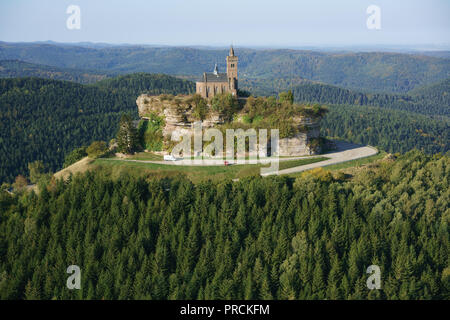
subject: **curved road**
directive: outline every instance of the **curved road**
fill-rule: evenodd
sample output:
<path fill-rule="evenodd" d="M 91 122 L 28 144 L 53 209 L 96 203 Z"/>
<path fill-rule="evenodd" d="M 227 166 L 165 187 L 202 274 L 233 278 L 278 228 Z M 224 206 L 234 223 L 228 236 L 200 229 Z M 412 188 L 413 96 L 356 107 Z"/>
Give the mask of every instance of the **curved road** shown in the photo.
<path fill-rule="evenodd" d="M 282 170 L 280 170 L 277 172 L 266 174 L 261 174 L 264 176 L 275 174 L 279 175 L 295 173 L 319 167 L 322 167 L 341 163 L 349 161 L 368 157 L 374 155 L 378 153 L 378 149 L 368 146 L 362 146 L 349 143 L 345 142 L 335 142 L 336 144 L 337 150 L 329 153 L 321 155 L 327 157 L 331 159 L 319 162 L 291 168 Z"/>

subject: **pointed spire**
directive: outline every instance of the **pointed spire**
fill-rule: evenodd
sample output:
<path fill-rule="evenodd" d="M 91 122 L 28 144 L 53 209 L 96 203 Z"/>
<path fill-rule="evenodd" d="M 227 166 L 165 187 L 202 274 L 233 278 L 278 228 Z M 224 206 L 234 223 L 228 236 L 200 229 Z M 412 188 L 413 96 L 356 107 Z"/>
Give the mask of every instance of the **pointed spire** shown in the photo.
<path fill-rule="evenodd" d="M 230 46 L 229 56 L 234 56 L 234 52 L 233 45 Z"/>
<path fill-rule="evenodd" d="M 216 62 L 214 69 L 214 72 L 212 72 L 216 75 L 218 75 L 218 67 Z"/>

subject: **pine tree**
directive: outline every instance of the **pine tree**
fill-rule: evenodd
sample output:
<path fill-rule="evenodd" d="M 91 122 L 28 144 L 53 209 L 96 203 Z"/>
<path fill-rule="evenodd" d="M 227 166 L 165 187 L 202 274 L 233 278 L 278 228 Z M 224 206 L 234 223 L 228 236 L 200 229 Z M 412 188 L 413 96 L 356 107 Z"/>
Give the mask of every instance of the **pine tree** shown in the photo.
<path fill-rule="evenodd" d="M 319 299 L 323 299 L 325 296 L 325 286 L 324 277 L 321 265 L 317 263 L 314 270 L 312 282 L 312 286 L 313 294 Z"/>
<path fill-rule="evenodd" d="M 36 184 L 44 173 L 45 167 L 43 162 L 39 160 L 28 164 L 29 174 L 30 180 L 31 182 Z"/>
<path fill-rule="evenodd" d="M 117 135 L 118 151 L 127 154 L 131 154 L 136 150 L 138 141 L 137 131 L 132 121 L 131 117 L 127 115 L 123 115 L 121 118 Z"/>
<path fill-rule="evenodd" d="M 244 294 L 244 299 L 246 300 L 250 300 L 254 299 L 253 290 L 252 272 L 250 270 L 245 281 Z"/>

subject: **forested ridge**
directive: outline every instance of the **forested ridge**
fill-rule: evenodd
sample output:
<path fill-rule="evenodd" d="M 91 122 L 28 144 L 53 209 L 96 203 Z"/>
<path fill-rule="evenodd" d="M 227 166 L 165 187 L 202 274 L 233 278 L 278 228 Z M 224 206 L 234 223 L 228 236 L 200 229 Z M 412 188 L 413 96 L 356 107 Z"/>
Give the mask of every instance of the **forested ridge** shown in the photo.
<path fill-rule="evenodd" d="M 320 83 L 305 82 L 301 85 L 293 86 L 292 91 L 296 102 L 311 102 L 333 104 L 372 106 L 401 110 L 428 115 L 437 115 L 450 116 L 450 78 L 436 84 L 416 89 L 409 94 L 365 93 L 346 89 Z"/>
<path fill-rule="evenodd" d="M 449 59 L 421 55 L 384 52 L 323 52 L 304 50 L 234 48 L 239 60 L 239 74 L 250 81 L 291 79 L 294 84 L 298 79 L 307 79 L 358 90 L 405 93 L 415 88 L 449 78 L 450 74 L 450 66 Z M 75 45 L 27 43 L 0 43 L 0 60 L 9 60 L 13 59 L 57 67 L 84 70 L 95 70 L 115 74 L 142 72 L 200 77 L 203 72 L 213 71 L 214 63 L 218 63 L 219 70 L 226 70 L 225 58 L 228 53 L 228 48 L 208 48 L 127 46 L 92 47 Z M 288 87 L 279 87 L 282 92 Z"/>
<path fill-rule="evenodd" d="M 448 117 L 436 118 L 429 116 L 394 109 L 365 106 L 339 105 L 328 105 L 329 113 L 321 120 L 321 134 L 324 136 L 334 137 L 361 144 L 367 144 L 381 148 L 383 150 L 394 153 L 399 152 L 406 152 L 415 148 L 430 154 L 441 152 L 446 154 L 450 149 L 450 120 Z"/>
<path fill-rule="evenodd" d="M 145 92 L 154 94 L 171 93 L 190 93 L 193 89 L 193 83 L 164 75 L 136 74 L 119 77 L 111 80 L 101 81 L 94 85 L 83 85 L 70 82 L 33 78 L 0 79 L 0 181 L 11 181 L 18 173 L 27 174 L 27 164 L 35 160 L 41 160 L 53 171 L 60 169 L 64 160 L 65 155 L 77 147 L 87 145 L 96 140 L 103 140 L 108 141 L 115 136 L 121 114 L 126 112 L 137 116 L 136 97 Z"/>
<path fill-rule="evenodd" d="M 155 180 L 150 176 L 123 174 L 112 180 L 110 168 L 100 169 L 73 177 L 66 182 L 54 181 L 40 185 L 40 194 L 29 193 L 12 195 L 0 190 L 0 298 L 5 299 L 420 299 L 450 299 L 449 241 L 450 158 L 440 155 L 429 156 L 417 151 L 412 151 L 395 160 L 384 160 L 356 172 L 351 180 L 326 173 L 306 173 L 295 180 L 286 177 L 248 178 L 234 183 L 230 180 L 193 184 L 184 178 Z M 381 290 L 368 290 L 366 268 L 373 263 L 381 268 Z M 67 290 L 68 265 L 78 265 L 81 270 L 81 290 Z"/>
<path fill-rule="evenodd" d="M 71 81 L 84 84 L 97 82 L 108 77 L 108 74 L 104 72 L 89 71 L 85 70 L 80 70 L 50 66 L 39 64 L 35 64 L 18 60 L 0 60 L 0 78 L 34 77 L 44 78 L 58 80 Z"/>

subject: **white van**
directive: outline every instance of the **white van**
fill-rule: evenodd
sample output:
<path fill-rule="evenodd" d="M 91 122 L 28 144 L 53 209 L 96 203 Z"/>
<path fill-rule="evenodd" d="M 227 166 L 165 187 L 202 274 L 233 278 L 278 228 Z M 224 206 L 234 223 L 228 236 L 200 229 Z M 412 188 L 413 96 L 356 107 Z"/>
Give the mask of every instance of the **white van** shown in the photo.
<path fill-rule="evenodd" d="M 172 155 L 164 155 L 164 161 L 176 161 L 177 159 Z"/>

